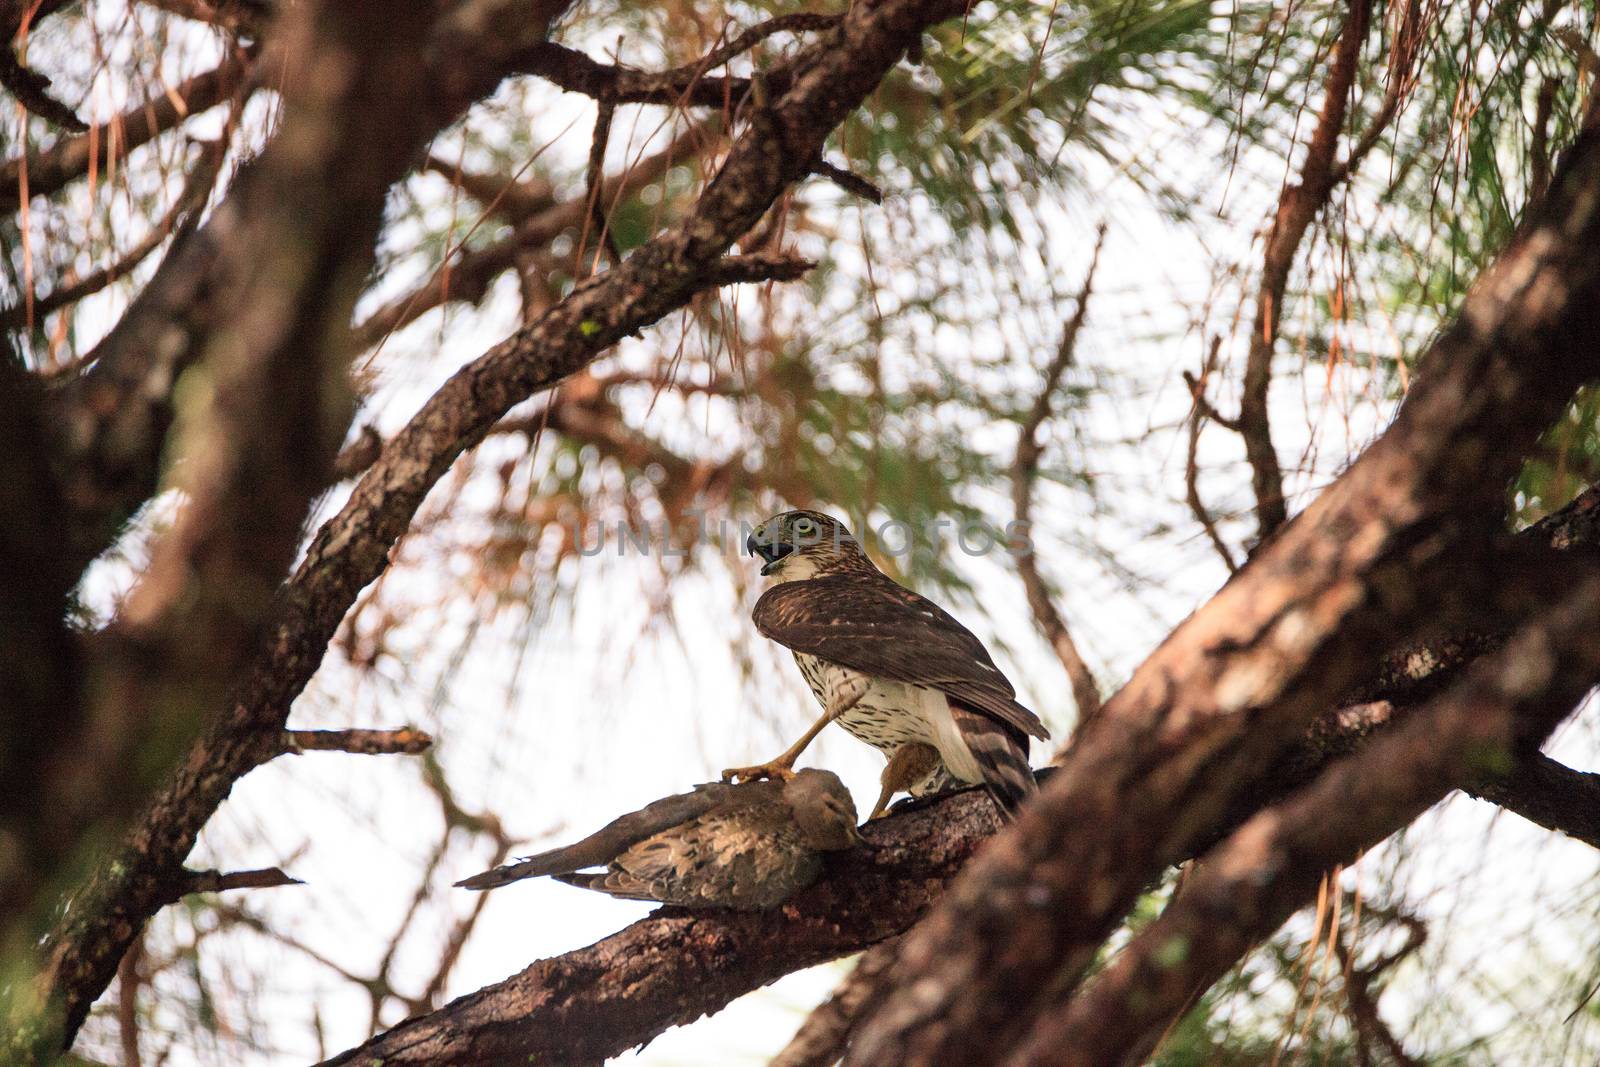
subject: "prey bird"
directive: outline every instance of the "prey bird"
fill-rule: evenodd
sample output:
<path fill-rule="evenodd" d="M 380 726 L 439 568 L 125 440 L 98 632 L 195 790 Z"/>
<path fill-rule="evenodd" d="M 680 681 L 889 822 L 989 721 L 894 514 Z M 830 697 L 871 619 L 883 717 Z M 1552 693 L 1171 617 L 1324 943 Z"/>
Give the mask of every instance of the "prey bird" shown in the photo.
<path fill-rule="evenodd" d="M 901 766 L 885 769 L 885 794 L 873 814 L 880 813 L 894 785 L 920 797 L 962 784 L 982 784 L 1008 816 L 1037 788 L 1028 761 L 1029 736 L 1047 740 L 1048 732 L 1035 714 L 1016 700 L 1014 689 L 976 637 L 937 605 L 892 580 L 875 566 L 843 523 L 817 511 L 785 511 L 761 524 L 747 539 L 746 549 L 763 560 L 762 574 L 775 582 L 757 601 L 752 617 L 759 632 L 790 649 L 824 713 L 787 751 L 769 763 L 723 771 L 725 780 L 784 776 L 819 731 L 832 721 L 890 757 L 905 751 Z M 938 760 L 905 746 L 912 741 L 933 748 Z M 925 771 L 916 781 L 905 782 L 915 771 Z"/>
<path fill-rule="evenodd" d="M 473 890 L 492 889 L 525 878 L 549 875 L 563 882 L 626 899 L 646 900 L 692 908 L 770 909 L 813 882 L 822 870 L 822 852 L 848 849 L 862 842 L 851 795 L 837 776 L 826 770 L 806 769 L 788 777 L 735 784 L 711 783 L 655 802 L 619 818 L 581 842 L 503 865 L 455 884 Z M 604 871 L 584 873 L 590 867 L 605 867 Z"/>

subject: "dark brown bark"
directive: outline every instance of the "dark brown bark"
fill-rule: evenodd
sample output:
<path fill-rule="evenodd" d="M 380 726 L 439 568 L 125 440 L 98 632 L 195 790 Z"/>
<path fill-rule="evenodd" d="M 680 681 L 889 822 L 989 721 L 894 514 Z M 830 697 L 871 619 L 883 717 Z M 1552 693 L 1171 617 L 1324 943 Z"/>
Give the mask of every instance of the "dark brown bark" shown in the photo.
<path fill-rule="evenodd" d="M 1408 824 L 1456 785 L 1508 765 L 1518 752 L 1540 744 L 1600 677 L 1600 575 L 1586 566 L 1587 575 L 1561 603 L 1525 626 L 1503 650 L 1481 661 L 1457 684 L 1355 758 L 1344 759 L 1280 806 L 1251 820 L 1219 847 L 1205 855 L 1173 904 L 1131 943 L 1080 996 L 1047 1004 L 1030 1038 L 1008 1063 L 1015 1067 L 1112 1067 L 1140 1062 L 1167 1028 L 1192 1000 L 1312 897 L 1325 874 Z"/>
<path fill-rule="evenodd" d="M 671 1026 L 688 1023 L 789 972 L 856 952 L 906 928 L 929 906 L 955 872 L 999 824 L 993 804 L 981 791 L 968 791 L 870 823 L 862 831 L 871 846 L 831 856 L 822 880 L 777 909 L 762 913 L 691 913 L 667 907 L 592 946 L 536 963 L 507 980 L 463 997 L 432 1013 L 402 1023 L 378 1037 L 327 1062 L 329 1067 L 382 1062 L 386 1067 L 536 1063 L 552 1067 L 594 1064 L 649 1040 Z"/>
<path fill-rule="evenodd" d="M 80 657 L 76 639 L 68 630 L 64 606 L 79 574 L 56 553 L 55 533 L 65 519 L 49 469 L 36 461 L 47 442 L 42 389 L 0 341 L 0 567 L 7 576 L 0 605 L 0 743 L 0 849 L 0 916 L 27 914 L 44 887 L 46 872 L 58 869 L 68 845 L 38 819 L 38 801 L 48 765 L 70 738 L 79 719 L 77 685 Z M 0 928 L 0 959 L 11 958 L 27 944 L 26 936 Z"/>
<path fill-rule="evenodd" d="M 1061 757 L 1061 773 L 962 877 L 947 899 L 907 940 L 893 976 L 897 987 L 867 1024 L 848 1062 L 927 1064 L 992 1060 L 1017 1041 L 1030 1011 L 1017 989 L 1069 989 L 1147 880 L 1200 842 L 1234 802 L 1304 731 L 1317 714 L 1360 681 L 1375 652 L 1418 637 L 1450 616 L 1469 615 L 1499 591 L 1490 537 L 1504 513 L 1503 488 L 1527 450 L 1580 384 L 1600 373 L 1592 340 L 1600 326 L 1600 262 L 1580 251 L 1600 238 L 1600 137 L 1591 131 L 1575 144 L 1539 212 L 1473 289 L 1455 322 L 1436 341 L 1394 425 L 1315 503 L 1272 541 L 1211 601 L 1176 631 L 1108 704 L 1100 720 Z"/>

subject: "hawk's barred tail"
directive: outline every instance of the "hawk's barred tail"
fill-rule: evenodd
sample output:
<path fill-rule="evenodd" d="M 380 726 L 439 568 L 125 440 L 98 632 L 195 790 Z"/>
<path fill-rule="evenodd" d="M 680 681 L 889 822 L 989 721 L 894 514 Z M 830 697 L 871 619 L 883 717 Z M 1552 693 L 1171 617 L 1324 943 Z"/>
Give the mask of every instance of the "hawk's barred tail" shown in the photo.
<path fill-rule="evenodd" d="M 1037 790 L 1036 780 L 1027 760 L 1027 739 L 1021 733 L 989 717 L 952 704 L 951 709 L 955 721 L 971 753 L 982 769 L 986 788 L 1006 817 L 1011 817 L 1022 803 Z"/>

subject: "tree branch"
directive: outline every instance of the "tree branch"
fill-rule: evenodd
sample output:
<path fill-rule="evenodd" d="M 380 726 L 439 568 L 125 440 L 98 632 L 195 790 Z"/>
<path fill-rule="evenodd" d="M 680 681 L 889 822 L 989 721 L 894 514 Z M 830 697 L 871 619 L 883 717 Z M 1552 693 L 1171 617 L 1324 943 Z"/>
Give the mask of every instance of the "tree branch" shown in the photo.
<path fill-rule="evenodd" d="M 23 65 L 9 44 L 0 44 L 0 83 L 31 113 L 73 132 L 84 132 L 89 128 L 70 107 L 55 98 L 50 92 L 51 83 L 48 77 Z"/>
<path fill-rule="evenodd" d="M 742 102 L 752 87 L 749 77 L 708 77 L 706 72 L 721 66 L 775 34 L 821 32 L 838 26 L 841 16 L 800 12 L 774 17 L 742 32 L 727 44 L 712 51 L 695 63 L 655 73 L 597 63 L 582 52 L 546 41 L 529 48 L 523 58 L 524 69 L 564 89 L 614 103 L 651 103 L 675 107 L 696 106 L 724 109 Z M 770 93 L 778 94 L 787 91 L 793 70 L 785 63 L 765 75 Z"/>
<path fill-rule="evenodd" d="M 1326 872 L 1401 829 L 1455 787 L 1541 743 L 1600 677 L 1600 577 L 1590 572 L 1556 608 L 1525 626 L 1504 650 L 1475 665 L 1462 682 L 1355 757 L 1341 760 L 1286 803 L 1251 820 L 1202 860 L 1183 891 L 1159 919 L 1142 931 L 1082 995 L 1043 1010 L 1028 1042 L 1008 1063 L 1013 1067 L 1138 1063 L 1184 1007 L 1309 899 Z"/>
<path fill-rule="evenodd" d="M 1043 448 L 1037 436 L 1050 415 L 1052 398 L 1064 374 L 1074 361 L 1076 341 L 1087 316 L 1088 303 L 1105 233 L 1102 225 L 1071 316 L 1066 322 L 1056 354 L 1045 369 L 1039 393 L 1019 427 L 1017 442 L 1009 472 L 1015 526 L 1024 531 L 1032 530 L 1033 489 Z M 1030 543 L 1013 556 L 1036 626 L 1051 647 L 1069 678 L 1078 711 L 1077 729 L 1081 729 L 1101 711 L 1100 689 L 1053 600 L 1048 585 L 1038 567 L 1037 555 Z"/>
<path fill-rule="evenodd" d="M 522 222 L 510 238 L 479 249 L 462 248 L 452 262 L 445 263 L 425 284 L 377 309 L 354 329 L 357 348 L 371 348 L 434 308 L 451 301 L 480 301 L 495 278 L 516 265 L 518 252 L 544 249 L 562 232 L 582 224 L 586 211 L 584 199 L 573 199 L 544 208 Z M 712 119 L 685 130 L 664 149 L 604 182 L 599 198 L 604 203 L 615 203 L 661 178 L 672 167 L 689 161 L 699 154 L 722 124 Z"/>
<path fill-rule="evenodd" d="M 1371 13 L 1371 0 L 1349 0 L 1349 11 L 1325 85 L 1322 108 L 1296 183 L 1285 185 L 1265 243 L 1260 286 L 1256 297 L 1237 425 L 1252 473 L 1259 541 L 1266 541 L 1287 519 L 1282 472 L 1272 440 L 1268 409 L 1273 356 L 1281 326 L 1281 313 L 1288 280 L 1299 246 L 1315 217 L 1327 204 L 1332 192 L 1334 158 Z"/>
<path fill-rule="evenodd" d="M 94 640 L 89 708 L 67 763 L 34 799 L 46 827 L 66 842 L 84 842 L 89 824 L 116 833 L 130 797 L 149 796 L 164 755 L 172 768 L 268 636 L 265 622 L 277 606 L 275 594 L 296 553 L 309 504 L 323 489 L 350 410 L 340 390 L 347 377 L 348 319 L 370 264 L 389 186 L 410 167 L 440 118 L 435 70 L 416 62 L 437 17 L 433 8 L 398 2 L 378 5 L 300 4 L 288 12 L 273 45 L 293 61 L 284 79 L 284 116 L 280 130 L 237 180 L 209 223 L 171 256 L 119 327 L 122 359 L 106 357 L 105 373 L 139 379 L 152 362 L 206 359 L 212 387 L 194 407 L 182 443 L 187 461 L 176 468 L 188 499 L 175 524 L 155 544 L 150 565 L 111 626 Z M 38 980 L 4 1049 L 14 1063 L 50 1060 L 71 1038 L 144 920 L 165 903 L 193 839 L 162 867 L 108 865 L 73 901 L 42 948 Z M 136 828 L 125 854 L 146 855 L 171 837 L 147 824 Z M 237 739 L 264 758 L 277 735 L 247 734 Z M 159 452 L 159 432 L 119 446 Z M 31 910 L 7 914 L 8 925 L 33 917 Z M 147 326 L 149 348 L 128 343 Z M 153 393 L 170 404 L 172 381 Z M 226 328 L 210 316 L 226 306 Z M 498 74 L 478 71 L 476 85 Z"/>
<path fill-rule="evenodd" d="M 355 754 L 402 754 L 415 755 L 427 751 L 434 743 L 434 737 L 424 732 L 408 726 L 396 729 L 284 730 L 281 739 L 281 752 L 285 754 L 297 754 L 308 751 L 332 751 Z"/>
<path fill-rule="evenodd" d="M 75 303 L 115 282 L 129 273 L 151 253 L 175 234 L 181 234 L 199 214 L 213 188 L 226 152 L 226 141 L 202 143 L 198 161 L 186 178 L 184 186 L 177 199 L 160 221 L 114 263 L 73 283 L 59 286 L 48 293 L 0 310 L 0 329 L 13 330 L 43 321 L 46 316 Z"/>
<path fill-rule="evenodd" d="M 0 211 L 15 211 L 20 205 L 21 177 L 25 166 L 29 197 L 48 196 L 87 174 L 91 168 L 104 169 L 114 150 L 121 157 L 192 117 L 227 101 L 244 87 L 254 59 L 247 51 L 231 51 L 216 68 L 181 82 L 170 92 L 159 93 L 133 107 L 98 131 L 66 138 L 45 150 L 0 163 Z"/>
<path fill-rule="evenodd" d="M 169 898 L 163 902 L 167 904 L 175 903 L 184 896 L 197 893 L 210 893 L 249 888 L 269 888 L 304 884 L 301 880 L 291 877 L 277 867 L 225 873 L 217 870 L 183 870 L 180 877 L 173 880 L 168 888 Z"/>

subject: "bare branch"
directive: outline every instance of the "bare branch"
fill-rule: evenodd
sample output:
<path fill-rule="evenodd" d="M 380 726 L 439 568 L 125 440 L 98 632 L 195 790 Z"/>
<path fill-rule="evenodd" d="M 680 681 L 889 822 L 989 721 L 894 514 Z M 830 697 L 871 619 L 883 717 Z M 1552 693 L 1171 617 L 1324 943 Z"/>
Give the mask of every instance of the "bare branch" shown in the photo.
<path fill-rule="evenodd" d="M 1009 472 L 1014 520 L 1019 530 L 1032 529 L 1032 496 L 1043 448 L 1037 436 L 1050 416 L 1053 396 L 1064 374 L 1074 361 L 1077 338 L 1085 321 L 1094 277 L 1106 231 L 1103 224 L 1099 229 L 1089 265 L 1076 299 L 1074 312 L 1065 325 L 1055 356 L 1045 369 L 1039 393 L 1019 426 L 1018 439 Z M 1081 729 L 1098 715 L 1102 704 L 1098 686 L 1053 600 L 1048 585 L 1038 567 L 1037 556 L 1030 543 L 1013 556 L 1036 625 L 1053 650 L 1070 680 L 1079 714 L 1076 729 Z"/>
<path fill-rule="evenodd" d="M 553 239 L 568 229 L 581 226 L 586 215 L 585 200 L 579 199 L 553 204 L 523 221 L 511 237 L 480 249 L 463 249 L 421 286 L 374 311 L 354 329 L 357 348 L 369 348 L 382 342 L 384 338 L 448 301 L 480 301 L 496 276 L 516 265 L 518 253 L 546 249 Z M 607 178 L 598 199 L 605 203 L 615 203 L 661 178 L 671 167 L 691 160 L 701 152 L 722 125 L 715 118 L 686 130 L 663 150 L 643 160 L 621 174 Z"/>
<path fill-rule="evenodd" d="M 707 269 L 712 286 L 718 287 L 731 284 L 797 280 L 816 266 L 815 262 L 797 256 L 764 254 L 757 254 L 724 256 L 711 263 Z"/>
<path fill-rule="evenodd" d="M 771 18 L 743 32 L 726 45 L 712 51 L 696 63 L 655 73 L 597 63 L 581 52 L 548 42 L 537 44 L 525 52 L 523 67 L 563 89 L 614 103 L 653 103 L 677 107 L 700 106 L 724 109 L 740 103 L 751 89 L 750 79 L 742 77 L 708 77 L 706 72 L 721 66 L 777 33 L 819 32 L 837 27 L 841 16 L 801 12 Z M 769 90 L 776 94 L 788 90 L 791 71 L 786 65 L 767 73 Z"/>
<path fill-rule="evenodd" d="M 211 893 L 250 888 L 268 888 L 306 884 L 292 877 L 276 867 L 233 872 L 223 872 L 216 870 L 184 870 L 180 878 L 175 880 L 169 890 L 172 896 L 164 903 L 174 903 L 184 896 L 197 893 Z"/>
<path fill-rule="evenodd" d="M 1301 242 L 1317 214 L 1327 205 L 1334 187 L 1333 168 L 1335 154 L 1371 13 L 1372 0 L 1349 0 L 1349 11 L 1325 85 L 1322 108 L 1302 165 L 1298 182 L 1285 186 L 1264 247 L 1260 286 L 1257 292 L 1237 424 L 1252 471 L 1259 541 L 1266 541 L 1287 519 L 1282 473 L 1271 434 L 1268 405 L 1274 351 L 1281 327 L 1281 314 L 1289 276 Z"/>
<path fill-rule="evenodd" d="M 35 322 L 60 309 L 71 305 L 124 277 L 176 233 L 180 233 L 197 218 L 213 188 L 226 152 L 226 141 L 203 142 L 197 162 L 185 180 L 185 185 L 171 208 L 149 232 L 114 263 L 79 280 L 17 305 L 0 309 L 0 329 L 16 329 L 28 325 L 30 314 Z"/>
<path fill-rule="evenodd" d="M 200 113 L 225 102 L 246 86 L 246 78 L 252 66 L 252 56 L 243 50 L 230 53 L 216 68 L 180 83 L 170 92 L 161 92 L 129 109 L 99 132 L 75 136 L 56 143 L 48 149 L 0 164 L 0 211 L 15 211 L 20 205 L 21 175 L 25 164 L 28 190 L 30 197 L 48 196 L 87 174 L 91 166 L 104 168 L 111 152 L 124 155 Z"/>
<path fill-rule="evenodd" d="M 1192 514 L 1199 523 L 1230 574 L 1238 572 L 1238 564 L 1219 531 L 1199 492 L 1199 475 L 1198 452 L 1199 440 L 1205 421 L 1219 421 L 1229 428 L 1237 429 L 1237 421 L 1224 421 L 1208 401 L 1205 392 L 1208 379 L 1216 366 L 1221 340 L 1220 335 L 1213 338 L 1198 378 L 1185 371 L 1184 378 L 1193 398 L 1193 409 L 1190 413 L 1186 449 L 1185 476 L 1186 501 Z"/>
<path fill-rule="evenodd" d="M 54 995 L 65 1005 L 66 1033 L 73 1033 L 88 1005 L 108 983 L 128 939 L 162 903 L 155 891 L 193 847 L 196 836 L 238 779 L 270 755 L 290 706 L 320 663 L 339 624 L 361 589 L 385 569 L 391 548 L 432 486 L 464 451 L 476 444 L 511 406 L 588 364 L 623 336 L 645 328 L 710 286 L 776 270 L 772 261 L 723 256 L 728 247 L 761 218 L 784 190 L 806 174 L 830 133 L 869 93 L 926 27 L 962 12 L 960 0 L 887 0 L 852 8 L 831 35 L 795 59 L 793 85 L 757 112 L 687 219 L 635 250 L 623 263 L 578 289 L 549 312 L 456 373 L 391 441 L 353 489 L 343 509 L 313 537 L 296 572 L 278 598 L 272 637 L 220 707 L 225 708 L 154 800 L 123 847 L 101 865 L 93 883 L 52 937 Z M 389 151 L 410 149 L 385 123 L 368 123 L 356 140 L 380 136 L 395 142 Z M 404 95 L 388 89 L 373 95 L 389 106 L 406 107 Z M 373 36 L 392 43 L 396 35 L 387 31 Z"/>
<path fill-rule="evenodd" d="M 55 98 L 50 92 L 51 82 L 46 76 L 22 65 L 9 45 L 0 45 L 0 83 L 31 113 L 73 132 L 84 132 L 89 128 L 70 107 Z"/>
<path fill-rule="evenodd" d="M 434 738 L 425 732 L 409 727 L 391 729 L 297 730 L 284 730 L 282 737 L 282 751 L 288 755 L 309 751 L 332 751 L 356 754 L 401 754 L 416 755 L 428 750 L 434 743 Z"/>
<path fill-rule="evenodd" d="M 813 165 L 813 173 L 823 177 L 847 192 L 875 204 L 881 204 L 884 198 L 883 193 L 875 184 L 849 170 L 824 160 L 819 160 Z"/>
<path fill-rule="evenodd" d="M 585 197 L 586 215 L 584 228 L 577 245 L 575 277 L 585 277 L 593 273 L 583 262 L 587 251 L 587 240 L 592 225 L 598 243 L 605 249 L 613 266 L 623 260 L 611 230 L 607 209 L 601 198 L 605 157 L 608 146 L 615 105 L 607 100 L 601 100 L 598 105 L 593 131 L 587 172 Z"/>

